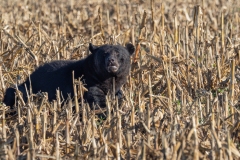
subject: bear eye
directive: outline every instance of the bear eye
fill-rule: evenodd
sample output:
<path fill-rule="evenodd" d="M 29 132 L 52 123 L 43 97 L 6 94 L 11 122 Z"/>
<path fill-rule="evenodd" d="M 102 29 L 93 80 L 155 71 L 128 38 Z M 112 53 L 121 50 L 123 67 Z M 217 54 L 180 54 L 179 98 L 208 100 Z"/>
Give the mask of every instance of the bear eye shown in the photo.
<path fill-rule="evenodd" d="M 123 62 L 124 60 L 125 59 L 121 58 L 120 61 Z"/>

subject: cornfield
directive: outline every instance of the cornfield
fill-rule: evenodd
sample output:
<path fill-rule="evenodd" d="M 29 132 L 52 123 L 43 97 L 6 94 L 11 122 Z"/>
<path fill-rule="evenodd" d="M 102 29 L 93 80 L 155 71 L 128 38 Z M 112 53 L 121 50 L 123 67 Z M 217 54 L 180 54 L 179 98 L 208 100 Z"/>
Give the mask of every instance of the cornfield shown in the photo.
<path fill-rule="evenodd" d="M 74 82 L 74 99 L 63 100 L 61 96 L 61 91 L 56 91 L 57 99 L 49 103 L 46 93 L 33 94 L 29 91 L 27 102 L 23 101 L 20 93 L 16 92 L 18 100 L 13 109 L 1 103 L 0 108 L 0 155 L 1 159 L 99 159 L 224 159 L 240 159 L 240 84 L 240 1 L 236 0 L 184 0 L 147 1 L 141 0 L 90 0 L 86 1 L 68 0 L 46 0 L 42 1 L 32 0 L 0 0 L 0 96 L 3 98 L 6 89 L 22 83 L 39 66 L 53 60 L 79 60 L 89 55 L 88 46 L 90 42 L 96 45 L 133 43 L 136 49 L 132 62 L 131 73 L 128 78 L 128 83 L 123 86 L 125 98 L 124 102 L 120 107 L 114 96 L 110 92 L 107 98 L 107 108 L 92 110 L 81 98 L 84 91 L 84 85 L 78 78 Z"/>

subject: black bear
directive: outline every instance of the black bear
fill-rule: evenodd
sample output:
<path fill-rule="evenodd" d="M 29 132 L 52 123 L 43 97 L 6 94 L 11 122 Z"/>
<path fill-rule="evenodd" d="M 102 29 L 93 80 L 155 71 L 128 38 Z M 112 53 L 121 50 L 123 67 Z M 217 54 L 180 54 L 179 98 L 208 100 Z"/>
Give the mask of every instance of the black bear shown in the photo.
<path fill-rule="evenodd" d="M 130 70 L 131 63 L 130 60 L 131 55 L 134 53 L 135 49 L 133 45 L 129 43 L 124 47 L 120 45 L 109 45 L 95 46 L 90 43 L 89 45 L 89 49 L 92 54 L 91 54 L 84 59 L 76 61 L 72 60 L 63 60 L 50 62 L 43 65 L 36 69 L 30 76 L 30 80 L 29 82 L 29 78 L 23 83 L 17 87 L 23 93 L 23 97 L 26 102 L 27 96 L 25 86 L 29 89 L 31 81 L 32 93 L 44 92 L 48 92 L 48 96 L 49 102 L 56 98 L 56 89 L 60 89 L 61 92 L 64 99 L 67 99 L 69 94 L 73 97 L 73 88 L 72 71 L 74 71 L 75 80 L 82 76 L 81 80 L 85 83 L 88 90 L 84 95 L 84 99 L 92 106 L 93 103 L 102 107 L 106 107 L 106 97 L 107 93 L 113 90 L 113 77 L 115 77 L 115 93 L 120 100 L 122 96 L 121 86 L 126 83 Z M 15 102 L 15 88 L 7 88 L 3 101 L 7 106 L 13 106 Z"/>

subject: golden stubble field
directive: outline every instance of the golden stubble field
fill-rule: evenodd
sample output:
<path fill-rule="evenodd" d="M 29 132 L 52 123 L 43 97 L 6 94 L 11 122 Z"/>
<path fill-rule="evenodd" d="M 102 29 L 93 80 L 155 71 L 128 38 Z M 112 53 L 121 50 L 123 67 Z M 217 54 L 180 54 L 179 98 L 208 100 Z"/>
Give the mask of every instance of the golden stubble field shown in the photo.
<path fill-rule="evenodd" d="M 29 0 L 18 0 L 6 1 L 0 0 L 0 97 L 2 98 L 6 88 L 22 83 L 39 65 L 53 60 L 80 59 L 89 54 L 88 47 L 89 41 L 98 46 L 106 43 L 123 45 L 127 42 L 133 43 L 137 49 L 132 61 L 132 68 L 128 83 L 123 88 L 125 96 L 125 103 L 120 107 L 111 95 L 108 96 L 107 120 L 97 116 L 101 111 L 91 111 L 83 101 L 78 102 L 83 92 L 83 85 L 75 79 L 75 99 L 64 102 L 57 90 L 57 101 L 48 102 L 46 93 L 40 93 L 35 95 L 30 92 L 28 102 L 21 101 L 21 94 L 17 93 L 19 100 L 14 110 L 17 114 L 8 115 L 14 111 L 1 103 L 0 108 L 0 155 L 1 159 L 148 159 L 240 159 L 240 106 L 239 102 L 240 90 L 240 0 L 215 0 L 211 1 L 171 0 L 162 1 L 124 0 L 111 1 L 107 0 L 100 1 L 96 0 L 83 1 L 71 0 L 47 0 L 43 1 Z"/>

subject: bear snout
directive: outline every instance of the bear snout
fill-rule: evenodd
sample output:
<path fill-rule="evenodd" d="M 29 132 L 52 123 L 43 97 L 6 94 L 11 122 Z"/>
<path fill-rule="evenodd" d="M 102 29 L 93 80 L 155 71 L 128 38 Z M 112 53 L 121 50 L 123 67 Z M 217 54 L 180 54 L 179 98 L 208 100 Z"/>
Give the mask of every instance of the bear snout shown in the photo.
<path fill-rule="evenodd" d="M 111 63 L 113 63 L 115 61 L 114 58 L 110 58 L 107 60 Z"/>
<path fill-rule="evenodd" d="M 116 73 L 117 72 L 119 68 L 119 64 L 117 62 L 113 57 L 109 57 L 107 60 L 107 71 L 110 73 Z"/>

